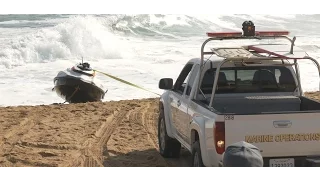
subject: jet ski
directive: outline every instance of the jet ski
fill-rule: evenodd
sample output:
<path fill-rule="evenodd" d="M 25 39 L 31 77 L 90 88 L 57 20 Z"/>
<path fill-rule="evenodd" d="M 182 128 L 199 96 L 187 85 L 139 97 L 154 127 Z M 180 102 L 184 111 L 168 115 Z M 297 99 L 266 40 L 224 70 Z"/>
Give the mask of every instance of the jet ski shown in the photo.
<path fill-rule="evenodd" d="M 77 64 L 71 68 L 67 68 L 65 71 L 60 71 L 54 79 L 54 87 L 53 89 L 57 94 L 59 96 L 67 102 L 70 103 L 81 103 L 101 101 L 104 97 L 106 92 L 103 87 L 101 83 L 95 78 L 95 71 L 91 68 L 89 63 L 82 63 Z"/>

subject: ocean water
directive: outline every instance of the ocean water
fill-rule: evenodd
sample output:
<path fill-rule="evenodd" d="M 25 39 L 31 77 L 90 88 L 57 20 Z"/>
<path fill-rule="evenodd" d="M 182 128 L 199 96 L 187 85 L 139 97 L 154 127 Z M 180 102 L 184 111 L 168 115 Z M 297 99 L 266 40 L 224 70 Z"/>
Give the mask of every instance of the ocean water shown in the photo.
<path fill-rule="evenodd" d="M 53 79 L 58 72 L 81 62 L 81 58 L 90 63 L 93 68 L 106 72 L 123 79 L 142 86 L 157 93 L 163 93 L 158 87 L 158 80 L 163 77 L 170 77 L 175 80 L 182 68 L 189 59 L 200 56 L 200 48 L 202 43 L 206 38 L 206 32 L 223 31 L 241 31 L 241 23 L 246 20 L 252 20 L 256 26 L 256 30 L 287 30 L 291 32 L 290 36 L 297 36 L 296 45 L 306 51 L 312 57 L 320 60 L 320 15 L 191 15 L 169 15 L 151 14 L 149 15 L 0 15 L 0 106 L 34 105 L 60 103 L 64 101 L 52 91 L 53 85 Z M 108 91 L 103 101 L 156 97 L 156 95 L 121 83 L 102 75 L 98 74 L 97 78 L 101 81 Z M 314 91 L 319 89 L 319 79 L 317 70 L 312 62 L 302 61 L 300 67 L 303 91 Z M 225 41 L 217 45 L 233 45 L 237 43 Z"/>

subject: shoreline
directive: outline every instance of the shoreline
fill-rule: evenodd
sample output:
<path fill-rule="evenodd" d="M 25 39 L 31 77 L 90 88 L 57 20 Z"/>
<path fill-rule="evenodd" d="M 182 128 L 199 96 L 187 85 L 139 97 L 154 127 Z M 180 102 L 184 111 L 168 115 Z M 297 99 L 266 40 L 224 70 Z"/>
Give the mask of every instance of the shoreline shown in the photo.
<path fill-rule="evenodd" d="M 143 98 L 131 99 L 113 100 L 108 101 L 94 102 L 86 102 L 89 103 L 107 103 L 114 102 L 131 101 L 148 100 L 158 99 L 161 97 L 151 97 L 147 98 Z M 55 103 L 51 104 L 47 104 L 29 105 L 23 105 L 5 106 L 0 106 L 0 108 L 17 107 L 31 107 L 44 106 L 61 105 L 72 105 L 74 104 L 63 103 Z M 307 91 L 309 92 L 304 92 L 304 96 L 306 96 L 318 101 L 320 101 L 320 91 Z M 78 104 L 85 104 L 87 103 L 76 103 Z"/>

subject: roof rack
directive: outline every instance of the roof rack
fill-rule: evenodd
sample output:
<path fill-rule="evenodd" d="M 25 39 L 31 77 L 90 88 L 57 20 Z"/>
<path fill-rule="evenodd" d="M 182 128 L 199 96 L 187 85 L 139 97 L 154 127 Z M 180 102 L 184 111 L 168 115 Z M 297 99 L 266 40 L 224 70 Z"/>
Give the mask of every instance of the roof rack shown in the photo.
<path fill-rule="evenodd" d="M 290 66 L 294 65 L 296 70 L 296 74 L 298 81 L 299 92 L 302 96 L 302 89 L 300 79 L 300 75 L 297 62 L 298 59 L 308 59 L 314 62 L 318 68 L 319 76 L 320 78 L 320 66 L 318 62 L 313 58 L 307 55 L 303 56 L 295 56 L 293 50 L 294 45 L 296 38 L 295 36 L 292 40 L 286 35 L 290 35 L 288 31 L 255 31 L 255 25 L 250 21 L 245 21 L 242 25 L 243 32 L 218 32 L 216 33 L 208 32 L 207 35 L 209 38 L 202 44 L 201 49 L 201 58 L 200 71 L 204 70 L 203 69 L 204 59 L 204 55 L 210 55 L 215 54 L 218 56 L 225 58 L 217 67 L 216 73 L 213 85 L 213 89 L 209 107 L 212 107 L 213 99 L 215 94 L 215 90 L 217 86 L 217 81 L 219 76 L 219 72 L 222 65 L 227 62 L 232 61 L 237 62 L 241 62 L 243 66 L 260 66 L 263 64 L 248 64 L 243 61 L 250 59 L 261 60 L 294 60 L 294 63 L 284 64 L 283 62 L 282 66 Z M 275 52 L 261 48 L 253 46 L 248 46 L 248 49 L 240 48 L 218 48 L 214 49 L 210 52 L 204 52 L 204 48 L 207 43 L 214 40 L 238 40 L 240 39 L 253 39 L 257 40 L 268 39 L 287 39 L 290 43 L 290 49 L 288 53 L 284 54 L 275 53 Z M 249 50 L 255 51 L 259 53 L 266 53 L 274 57 L 264 57 L 254 56 Z M 238 52 L 234 55 L 231 55 L 227 53 L 223 54 L 224 53 L 218 50 L 225 50 L 228 49 L 233 49 Z M 197 89 L 198 91 L 200 88 L 200 82 Z M 199 82 L 201 80 L 199 75 Z M 320 82 L 319 84 L 319 90 L 320 88 Z"/>
<path fill-rule="evenodd" d="M 239 35 L 239 32 L 215 33 L 207 33 L 207 35 L 211 38 L 209 38 L 202 44 L 201 51 L 201 65 L 203 65 L 204 57 L 204 55 L 208 55 L 215 54 L 214 52 L 204 52 L 204 48 L 207 43 L 214 40 L 236 40 L 245 39 L 243 40 L 250 39 L 260 40 L 265 39 L 284 39 L 289 40 L 290 44 L 291 42 L 290 54 L 293 54 L 293 48 L 296 37 L 295 37 L 292 39 L 284 35 L 277 35 L 280 34 L 288 34 L 290 33 L 286 31 L 260 31 L 255 33 L 257 34 L 253 36 L 249 36 Z M 257 35 L 263 32 L 264 35 Z"/>

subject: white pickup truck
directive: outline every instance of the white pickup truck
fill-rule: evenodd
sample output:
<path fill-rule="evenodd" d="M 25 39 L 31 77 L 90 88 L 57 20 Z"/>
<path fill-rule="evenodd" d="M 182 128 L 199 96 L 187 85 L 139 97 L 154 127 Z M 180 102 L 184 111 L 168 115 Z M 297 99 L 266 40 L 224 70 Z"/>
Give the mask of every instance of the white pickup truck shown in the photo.
<path fill-rule="evenodd" d="M 226 147 L 234 142 L 245 141 L 258 147 L 264 159 L 264 166 L 320 166 L 320 103 L 303 96 L 300 80 L 298 62 L 303 59 L 313 61 L 320 72 L 320 68 L 318 62 L 294 45 L 295 38 L 291 39 L 287 36 L 288 32 L 279 31 L 271 32 L 261 32 L 254 31 L 254 34 L 246 33 L 244 27 L 244 32 L 224 33 L 206 33 L 210 38 L 203 43 L 201 49 L 201 58 L 189 60 L 181 72 L 174 84 L 172 78 L 162 78 L 159 83 L 159 88 L 165 90 L 160 99 L 159 109 L 160 111 L 158 129 L 159 150 L 161 155 L 165 157 L 179 157 L 182 144 L 192 155 L 191 166 L 222 166 L 222 158 Z M 204 50 L 205 45 L 211 40 L 239 40 L 241 39 L 286 39 L 290 41 L 289 45 L 279 44 L 262 44 L 250 45 L 228 48 L 212 48 L 210 52 Z M 209 59 L 204 59 L 204 55 L 210 55 Z"/>

